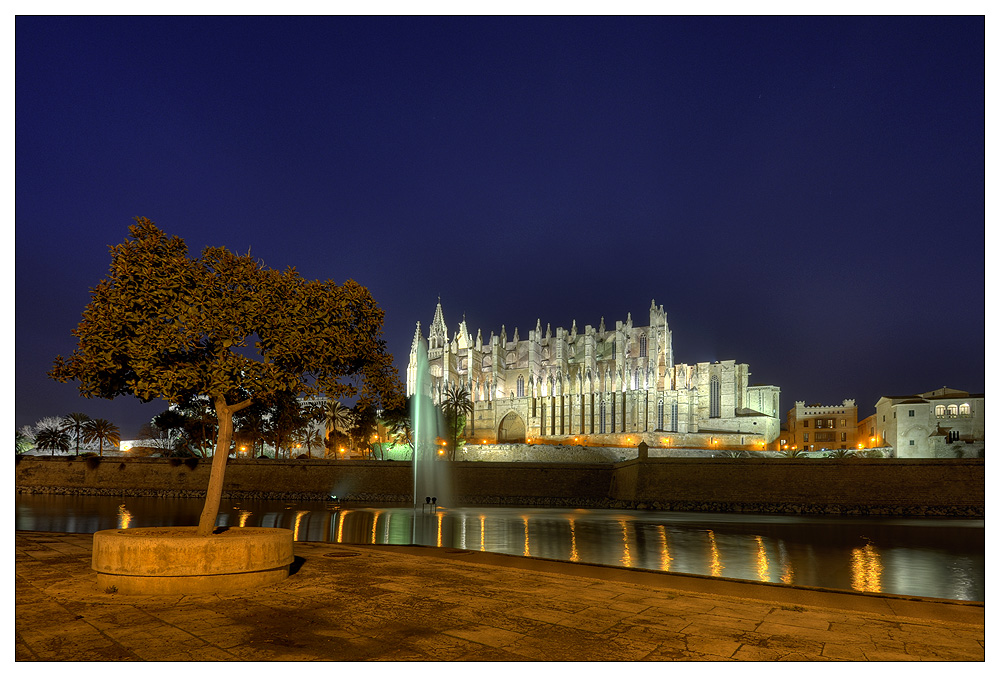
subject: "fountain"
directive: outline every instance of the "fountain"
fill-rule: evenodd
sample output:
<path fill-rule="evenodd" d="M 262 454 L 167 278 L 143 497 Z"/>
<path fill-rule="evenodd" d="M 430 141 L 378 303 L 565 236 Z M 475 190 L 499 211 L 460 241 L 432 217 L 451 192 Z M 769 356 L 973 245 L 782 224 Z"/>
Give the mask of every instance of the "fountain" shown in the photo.
<path fill-rule="evenodd" d="M 418 347 L 416 386 L 411 402 L 411 420 L 413 428 L 413 542 L 417 544 L 432 544 L 433 540 L 425 543 L 424 532 L 429 529 L 437 511 L 450 506 L 452 501 L 449 463 L 438 444 L 438 412 L 430 395 L 430 383 L 426 341 L 421 338 Z"/>

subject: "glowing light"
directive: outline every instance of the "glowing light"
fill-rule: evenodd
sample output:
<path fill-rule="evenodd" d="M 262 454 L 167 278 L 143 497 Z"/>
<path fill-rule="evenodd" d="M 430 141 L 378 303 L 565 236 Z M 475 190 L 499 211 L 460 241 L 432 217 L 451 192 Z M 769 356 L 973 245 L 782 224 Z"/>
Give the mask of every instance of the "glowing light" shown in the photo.
<path fill-rule="evenodd" d="M 570 517 L 569 521 L 571 536 L 571 544 L 570 561 L 574 562 L 579 561 L 579 555 L 577 549 L 575 535 L 575 520 Z"/>
<path fill-rule="evenodd" d="M 437 542 L 436 540 L 437 547 L 442 547 L 443 537 L 443 512 L 438 512 L 437 515 L 438 522 L 437 525 Z"/>
<path fill-rule="evenodd" d="M 249 517 L 253 514 L 252 511 L 244 510 L 239 510 L 239 527 L 245 527 Z"/>
<path fill-rule="evenodd" d="M 338 524 L 337 529 L 337 542 L 339 543 L 343 542 L 343 533 L 344 520 L 346 516 L 350 511 L 348 510 L 342 510 L 337 513 Z"/>
<path fill-rule="evenodd" d="M 486 518 L 485 514 L 480 514 L 479 518 L 480 522 L 480 550 L 485 552 L 485 522 Z"/>
<path fill-rule="evenodd" d="M 720 554 L 716 542 L 714 532 L 711 530 L 707 530 L 710 543 L 710 553 L 711 557 L 710 568 L 710 574 L 713 576 L 720 576 L 724 567 L 721 563 Z"/>
<path fill-rule="evenodd" d="M 670 565 L 672 558 L 669 553 L 666 533 L 664 525 L 658 525 L 657 530 L 660 536 L 661 542 L 661 569 L 664 571 L 669 571 Z"/>
<path fill-rule="evenodd" d="M 757 556 L 757 572 L 759 580 L 766 582 L 769 581 L 769 565 L 766 551 L 762 539 L 759 535 L 754 537 L 758 545 Z"/>
<path fill-rule="evenodd" d="M 622 565 L 626 567 L 632 567 L 632 561 L 629 547 L 627 529 L 627 522 L 623 519 L 619 519 L 619 523 L 622 529 L 623 547 L 623 554 L 621 560 Z"/>
<path fill-rule="evenodd" d="M 851 566 L 852 574 L 852 587 L 856 590 L 863 592 L 881 592 L 881 574 L 883 569 L 877 549 L 869 542 L 865 547 L 853 549 Z"/>
<path fill-rule="evenodd" d="M 132 519 L 132 515 L 126 508 L 124 503 L 118 507 L 118 529 L 127 529 Z"/>
<path fill-rule="evenodd" d="M 293 530 L 293 541 L 299 541 L 299 531 L 301 520 L 303 516 L 309 513 L 309 511 L 297 511 L 295 517 L 294 525 Z"/>
<path fill-rule="evenodd" d="M 371 539 L 371 543 L 374 544 L 376 543 L 377 533 L 377 525 L 378 519 L 381 514 L 381 511 L 376 511 L 374 517 L 372 526 Z"/>
<path fill-rule="evenodd" d="M 524 556 L 530 556 L 530 540 L 528 522 L 528 516 L 522 516 L 524 527 Z"/>

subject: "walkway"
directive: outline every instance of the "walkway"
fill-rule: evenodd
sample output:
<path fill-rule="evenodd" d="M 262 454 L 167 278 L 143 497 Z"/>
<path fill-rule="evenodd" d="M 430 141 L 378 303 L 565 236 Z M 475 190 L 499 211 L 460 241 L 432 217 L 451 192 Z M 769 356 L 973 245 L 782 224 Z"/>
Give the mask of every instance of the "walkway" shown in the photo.
<path fill-rule="evenodd" d="M 202 596 L 130 597 L 96 589 L 96 575 L 90 569 L 91 535 L 16 532 L 16 659 L 20 661 L 369 661 L 634 661 L 639 660 L 846 661 L 984 661 L 984 605 L 822 591 L 523 558 L 479 552 L 415 547 L 296 543 L 297 571 L 279 585 L 238 594 Z"/>

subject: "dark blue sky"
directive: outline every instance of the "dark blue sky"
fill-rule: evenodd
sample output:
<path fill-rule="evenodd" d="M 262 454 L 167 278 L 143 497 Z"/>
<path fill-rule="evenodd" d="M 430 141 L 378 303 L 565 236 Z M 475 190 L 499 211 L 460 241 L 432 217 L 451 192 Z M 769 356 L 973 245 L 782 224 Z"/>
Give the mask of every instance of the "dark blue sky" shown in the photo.
<path fill-rule="evenodd" d="M 439 294 L 452 332 L 465 314 L 473 333 L 542 327 L 613 323 L 629 314 L 645 324 L 652 298 L 668 312 L 677 362 L 735 359 L 750 364 L 751 381 L 780 385 L 783 412 L 799 401 L 830 403 L 856 397 L 862 416 L 872 413 L 878 396 L 950 387 L 984 391 L 985 271 L 984 19 L 980 17 L 758 18 L 97 18 L 16 17 L 16 426 L 76 410 L 115 421 L 127 439 L 165 404 L 81 399 L 74 386 L 45 378 L 55 356 L 73 351 L 73 331 L 94 285 L 108 272 L 108 246 L 124 240 L 133 215 L 147 216 L 197 253 L 210 244 L 253 253 L 274 269 L 295 265 L 306 277 L 365 283 L 386 312 L 385 334 L 402 377 L 416 320 L 428 325 Z"/>

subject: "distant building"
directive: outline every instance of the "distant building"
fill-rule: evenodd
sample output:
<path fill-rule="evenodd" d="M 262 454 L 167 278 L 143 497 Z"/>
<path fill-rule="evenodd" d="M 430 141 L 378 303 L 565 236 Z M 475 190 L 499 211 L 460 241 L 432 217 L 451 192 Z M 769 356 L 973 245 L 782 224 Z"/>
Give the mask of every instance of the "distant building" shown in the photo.
<path fill-rule="evenodd" d="M 787 416 L 787 440 L 781 448 L 796 449 L 806 451 L 845 449 L 856 448 L 857 424 L 857 408 L 854 399 L 845 399 L 840 405 L 806 405 L 804 401 L 797 401 L 794 408 L 789 410 Z"/>
<path fill-rule="evenodd" d="M 855 438 L 859 448 L 872 448 L 884 446 L 877 432 L 876 421 L 877 416 L 873 414 L 858 422 L 856 434 Z"/>
<path fill-rule="evenodd" d="M 876 404 L 875 425 L 881 443 L 892 447 L 897 458 L 933 458 L 980 457 L 984 451 L 985 437 L 985 414 L 984 395 L 944 387 L 939 389 L 916 395 L 892 396 L 881 397 Z"/>
<path fill-rule="evenodd" d="M 424 344 L 429 362 L 429 393 L 435 403 L 441 403 L 449 386 L 466 387 L 475 408 L 466 426 L 466 438 L 477 441 L 573 443 L 610 446 L 636 446 L 641 439 L 651 447 L 681 447 L 762 449 L 776 439 L 780 427 L 779 388 L 772 385 L 749 385 L 749 365 L 728 361 L 690 365 L 673 363 L 672 336 L 663 307 L 651 304 L 648 324 L 634 325 L 631 315 L 608 328 L 602 319 L 597 327 L 588 325 L 579 331 L 575 321 L 570 329 L 542 327 L 540 319 L 524 340 L 516 328 L 510 340 L 504 327 L 485 342 L 480 330 L 474 339 L 463 320 L 450 338 L 439 301 L 426 338 L 417 322 L 406 379 L 407 395 L 415 394 L 419 346 Z"/>

